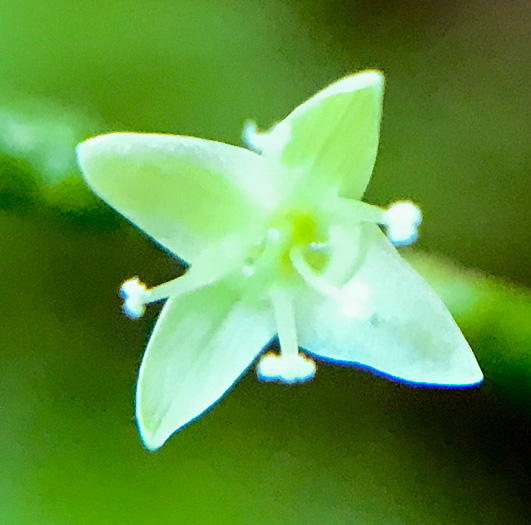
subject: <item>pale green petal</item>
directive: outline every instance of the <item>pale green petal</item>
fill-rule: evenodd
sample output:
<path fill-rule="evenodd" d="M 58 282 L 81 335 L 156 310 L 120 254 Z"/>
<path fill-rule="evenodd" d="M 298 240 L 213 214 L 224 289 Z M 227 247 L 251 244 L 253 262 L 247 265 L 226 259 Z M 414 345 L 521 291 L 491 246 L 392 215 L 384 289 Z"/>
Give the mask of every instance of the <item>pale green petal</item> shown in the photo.
<path fill-rule="evenodd" d="M 140 371 L 136 400 L 136 414 L 140 433 L 146 447 L 151 450 L 159 449 L 171 434 L 204 412 L 224 394 L 253 361 L 275 333 L 274 323 L 269 310 L 260 311 L 241 301 L 237 287 L 221 281 L 215 284 L 178 298 L 168 300 L 158 321 L 144 356 Z"/>
<path fill-rule="evenodd" d="M 354 290 L 349 301 L 345 304 L 319 296 L 314 292 L 299 297 L 298 304 L 299 325 L 298 333 L 301 346 L 316 355 L 334 360 L 357 363 L 405 381 L 430 385 L 471 385 L 480 382 L 483 377 L 474 355 L 452 317 L 439 298 L 422 279 L 401 257 L 375 225 L 365 224 L 371 241 L 367 248 L 367 253 L 350 287 Z M 368 286 L 369 297 L 364 304 L 362 294 L 356 294 L 355 290 L 362 290 Z"/>
<path fill-rule="evenodd" d="M 258 155 L 244 149 L 216 142 L 189 137 L 152 134 L 113 133 L 90 139 L 78 146 L 78 159 L 87 183 L 101 198 L 164 246 L 188 261 L 193 260 L 205 245 L 226 235 L 241 232 L 260 221 L 261 214 L 271 203 L 266 200 L 270 197 L 265 188 L 264 160 Z"/>
<path fill-rule="evenodd" d="M 361 198 L 369 182 L 377 154 L 384 82 L 383 73 L 376 71 L 367 71 L 338 80 L 298 107 L 286 118 L 274 127 L 263 142 L 263 156 L 278 156 L 287 168 L 303 168 L 305 182 L 320 187 L 328 186 L 348 197 Z"/>

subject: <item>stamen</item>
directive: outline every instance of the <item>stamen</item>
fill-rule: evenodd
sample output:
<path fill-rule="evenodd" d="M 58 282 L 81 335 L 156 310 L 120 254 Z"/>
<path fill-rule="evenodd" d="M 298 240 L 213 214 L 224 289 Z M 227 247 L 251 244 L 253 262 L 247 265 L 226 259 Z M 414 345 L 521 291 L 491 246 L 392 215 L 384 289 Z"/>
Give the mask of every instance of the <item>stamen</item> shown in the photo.
<path fill-rule="evenodd" d="M 364 318 L 368 316 L 369 312 L 368 302 L 371 296 L 371 290 L 365 283 L 355 278 L 351 277 L 347 283 L 340 288 L 331 284 L 327 278 L 326 273 L 322 275 L 316 275 L 306 262 L 302 254 L 300 247 L 296 247 L 290 251 L 290 259 L 294 267 L 308 285 L 323 295 L 331 298 L 335 300 L 343 314 L 349 317 Z"/>
<path fill-rule="evenodd" d="M 176 291 L 183 288 L 183 284 L 188 280 L 183 278 L 183 276 L 161 284 L 157 286 L 150 289 L 146 290 L 145 297 L 145 304 L 152 303 L 164 299 L 166 299 L 172 295 L 174 295 Z"/>
<path fill-rule="evenodd" d="M 281 287 L 273 287 L 270 293 L 276 323 L 280 348 L 280 356 L 270 353 L 262 357 L 258 366 L 258 374 L 260 378 L 267 380 L 281 380 L 289 383 L 308 380 L 315 374 L 315 362 L 299 353 L 294 313 L 292 301 L 288 294 Z"/>
<path fill-rule="evenodd" d="M 386 211 L 383 224 L 387 227 L 387 231 L 388 237 L 393 244 L 398 245 L 406 245 L 410 244 L 416 240 L 418 235 L 417 228 L 422 219 L 421 210 L 411 202 L 396 202 Z"/>
<path fill-rule="evenodd" d="M 245 277 L 252 277 L 255 273 L 255 269 L 252 265 L 248 264 L 247 264 L 242 267 L 242 275 Z"/>
<path fill-rule="evenodd" d="M 348 223 L 355 224 L 362 222 L 372 222 L 386 227 L 389 240 L 396 245 L 408 245 L 415 241 L 417 237 L 417 227 L 421 223 L 422 217 L 420 209 L 411 202 L 397 202 L 391 206 L 386 210 L 364 202 L 346 198 L 335 198 L 330 207 L 332 214 L 336 216 L 336 222 L 344 224 Z"/>
<path fill-rule="evenodd" d="M 120 294 L 124 299 L 123 309 L 126 315 L 136 320 L 144 314 L 146 305 L 155 302 L 172 297 L 180 296 L 198 289 L 216 280 L 218 276 L 211 275 L 207 280 L 200 272 L 190 270 L 182 276 L 149 289 L 136 277 L 124 282 L 120 289 Z"/>
<path fill-rule="evenodd" d="M 124 282 L 120 289 L 120 294 L 124 299 L 123 309 L 127 316 L 136 319 L 140 318 L 145 312 L 145 306 L 151 303 L 166 299 L 170 297 L 180 296 L 198 289 L 214 281 L 215 279 L 198 278 L 199 273 L 190 270 L 182 276 L 149 289 L 136 277 Z"/>
<path fill-rule="evenodd" d="M 120 294 L 124 299 L 123 310 L 130 317 L 136 319 L 144 314 L 146 305 L 161 300 L 186 294 L 216 281 L 228 274 L 234 267 L 237 256 L 233 259 L 226 256 L 232 249 L 234 245 L 234 239 L 225 239 L 221 243 L 216 244 L 205 250 L 184 275 L 149 289 L 136 277 L 123 283 L 120 289 Z M 212 267 L 211 260 L 217 260 L 216 266 Z"/>
<path fill-rule="evenodd" d="M 325 243 L 310 242 L 309 244 L 309 248 L 313 251 L 315 251 L 323 253 L 327 252 L 329 248 L 327 244 Z"/>
<path fill-rule="evenodd" d="M 267 240 L 270 241 L 275 242 L 279 240 L 280 238 L 280 233 L 278 229 L 274 228 L 269 228 L 267 232 Z"/>
<path fill-rule="evenodd" d="M 333 222 L 340 224 L 351 224 L 355 225 L 361 222 L 366 222 L 378 224 L 384 224 L 386 211 L 378 206 L 373 205 L 365 202 L 347 198 L 334 198 L 329 207 Z"/>
<path fill-rule="evenodd" d="M 262 153 L 264 146 L 264 140 L 266 133 L 262 133 L 258 132 L 256 124 L 254 121 L 247 121 L 244 125 L 242 133 L 242 138 L 245 145 L 251 150 L 257 153 Z"/>
<path fill-rule="evenodd" d="M 301 354 L 288 357 L 278 356 L 272 353 L 269 353 L 261 358 L 257 368 L 258 376 L 263 380 L 267 381 L 280 380 L 287 383 L 301 382 L 309 380 L 315 375 L 316 367 L 314 361 Z"/>
<path fill-rule="evenodd" d="M 292 301 L 288 294 L 281 287 L 273 287 L 270 293 L 280 345 L 281 351 L 281 356 L 287 357 L 298 354 L 298 345 L 295 320 Z"/>
<path fill-rule="evenodd" d="M 164 283 L 151 289 L 147 289 L 145 284 L 139 281 L 138 276 L 123 283 L 120 289 L 120 294 L 124 299 L 123 309 L 127 316 L 134 319 L 138 319 L 144 314 L 146 305 L 169 297 L 173 295 L 185 293 L 194 289 L 194 286 L 190 286 L 192 280 L 181 277 L 175 279 Z"/>
<path fill-rule="evenodd" d="M 130 318 L 137 319 L 143 315 L 145 311 L 145 302 L 146 288 L 144 284 L 139 281 L 138 277 L 134 278 L 124 282 L 120 288 L 120 294 L 124 299 L 123 309 L 125 314 Z"/>
<path fill-rule="evenodd" d="M 302 254 L 301 246 L 296 246 L 290 250 L 289 255 L 292 265 L 308 285 L 323 295 L 337 299 L 340 299 L 342 294 L 341 289 L 333 285 L 322 276 L 315 274 L 311 268 L 306 262 Z"/>
<path fill-rule="evenodd" d="M 248 148 L 255 152 L 261 154 L 267 147 L 267 156 L 272 157 L 279 155 L 291 137 L 290 126 L 274 124 L 268 131 L 263 132 L 259 132 L 254 121 L 247 121 L 244 125 L 242 135 L 243 142 Z"/>

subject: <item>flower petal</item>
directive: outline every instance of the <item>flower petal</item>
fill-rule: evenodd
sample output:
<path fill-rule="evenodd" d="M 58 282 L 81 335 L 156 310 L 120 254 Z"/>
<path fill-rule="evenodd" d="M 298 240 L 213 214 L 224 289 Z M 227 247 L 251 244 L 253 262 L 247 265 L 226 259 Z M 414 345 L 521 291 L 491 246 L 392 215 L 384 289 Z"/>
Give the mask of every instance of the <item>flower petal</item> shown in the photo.
<path fill-rule="evenodd" d="M 335 190 L 340 189 L 342 195 L 358 199 L 362 196 L 369 182 L 377 154 L 384 79 L 380 71 L 366 71 L 342 79 L 332 84 L 298 107 L 282 121 L 273 128 L 263 142 L 263 156 L 279 156 L 281 161 L 287 168 L 303 168 L 306 185 L 309 177 L 313 185 L 323 182 L 327 185 L 332 184 Z"/>
<path fill-rule="evenodd" d="M 483 377 L 474 355 L 452 317 L 440 299 L 411 267 L 400 257 L 395 249 L 375 225 L 365 224 L 366 233 L 370 239 L 363 262 L 351 283 L 346 286 L 353 290 L 349 303 L 342 305 L 332 299 L 319 297 L 300 297 L 297 312 L 300 316 L 298 331 L 300 344 L 311 353 L 328 359 L 360 364 L 404 381 L 429 385 L 470 385 L 480 383 Z M 360 290 L 367 291 L 365 300 Z"/>
<path fill-rule="evenodd" d="M 247 368 L 275 333 L 274 323 L 269 310 L 262 311 L 252 308 L 241 297 L 235 283 L 225 280 L 178 298 L 169 298 L 157 323 L 141 365 L 136 397 L 136 415 L 140 433 L 146 447 L 151 450 L 159 449 L 171 434 L 204 412 L 224 394 Z"/>
<path fill-rule="evenodd" d="M 78 146 L 78 159 L 87 183 L 105 201 L 168 249 L 189 261 L 197 256 L 207 243 L 231 233 L 240 232 L 259 221 L 268 193 L 263 187 L 266 182 L 264 161 L 260 156 L 242 148 L 191 137 L 151 134 L 114 133 L 89 139 Z"/>

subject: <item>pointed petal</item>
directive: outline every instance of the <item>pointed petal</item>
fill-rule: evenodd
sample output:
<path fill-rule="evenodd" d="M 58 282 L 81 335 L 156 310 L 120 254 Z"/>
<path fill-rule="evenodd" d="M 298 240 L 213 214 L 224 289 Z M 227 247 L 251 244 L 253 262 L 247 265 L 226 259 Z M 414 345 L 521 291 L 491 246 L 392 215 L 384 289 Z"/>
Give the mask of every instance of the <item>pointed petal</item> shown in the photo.
<path fill-rule="evenodd" d="M 244 149 L 216 142 L 189 137 L 151 134 L 112 133 L 87 140 L 78 146 L 78 160 L 87 183 L 101 198 L 164 246 L 189 261 L 197 256 L 205 245 L 230 233 L 240 232 L 251 224 L 256 224 L 263 206 L 259 198 L 267 193 L 262 188 L 264 161 L 260 156 Z"/>
<path fill-rule="evenodd" d="M 373 225 L 365 225 L 370 240 L 364 260 L 350 285 L 354 292 L 349 305 L 341 305 L 331 299 L 319 297 L 300 297 L 297 309 L 301 320 L 298 332 L 301 346 L 316 355 L 334 360 L 356 363 L 405 381 L 430 385 L 470 385 L 480 383 L 483 376 L 471 349 L 444 304 L 415 271 L 404 261 L 378 228 Z M 359 290 L 366 290 L 368 295 L 365 304 Z"/>
<path fill-rule="evenodd" d="M 380 71 L 368 71 L 347 77 L 334 83 L 298 107 L 286 118 L 274 127 L 263 142 L 263 156 L 279 156 L 282 163 L 289 168 L 304 168 L 306 183 L 331 185 L 343 195 L 359 199 L 363 194 L 369 182 L 377 154 L 384 79 Z"/>
<path fill-rule="evenodd" d="M 139 376 L 136 399 L 136 413 L 139 430 L 145 446 L 153 451 L 163 445 L 170 435 L 205 411 L 225 393 L 253 361 L 274 334 L 274 323 L 269 311 L 257 311 L 241 300 L 237 289 L 229 283 L 222 281 L 178 298 L 168 300 L 157 323 L 143 359 Z"/>

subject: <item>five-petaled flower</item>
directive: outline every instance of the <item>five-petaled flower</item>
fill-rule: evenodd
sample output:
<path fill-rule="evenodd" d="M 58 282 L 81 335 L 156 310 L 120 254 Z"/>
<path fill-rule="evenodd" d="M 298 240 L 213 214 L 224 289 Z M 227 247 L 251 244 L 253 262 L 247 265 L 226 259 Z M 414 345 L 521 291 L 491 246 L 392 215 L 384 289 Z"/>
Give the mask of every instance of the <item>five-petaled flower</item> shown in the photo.
<path fill-rule="evenodd" d="M 341 79 L 302 104 L 267 133 L 258 133 L 252 124 L 245 127 L 244 138 L 251 150 L 197 138 L 157 134 L 114 133 L 93 138 L 78 146 L 79 163 L 89 186 L 103 199 L 167 249 L 191 264 L 184 276 L 148 290 L 137 278 L 122 284 L 126 313 L 138 318 L 148 303 L 168 298 L 152 335 L 140 369 L 136 399 L 136 415 L 141 436 L 147 449 L 158 449 L 171 434 L 201 414 L 223 395 L 278 333 L 280 355 L 269 353 L 259 359 L 258 375 L 263 379 L 291 382 L 308 380 L 315 374 L 315 362 L 299 351 L 326 359 L 359 365 L 403 381 L 427 385 L 473 385 L 483 380 L 473 353 L 443 303 L 401 258 L 392 244 L 406 244 L 414 240 L 421 213 L 414 205 L 402 201 L 385 210 L 360 201 L 371 175 L 377 151 L 383 92 L 383 75 L 377 71 L 367 71 Z"/>

